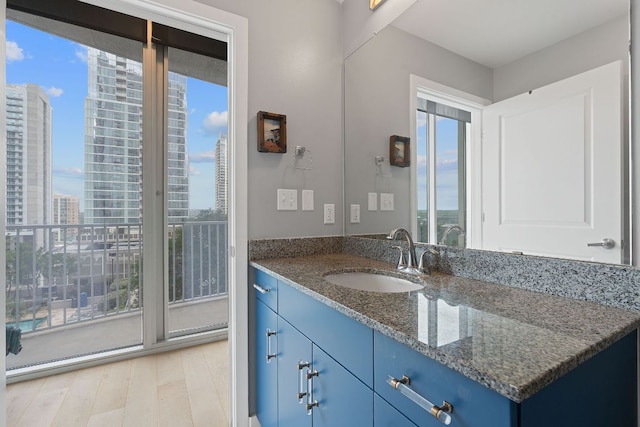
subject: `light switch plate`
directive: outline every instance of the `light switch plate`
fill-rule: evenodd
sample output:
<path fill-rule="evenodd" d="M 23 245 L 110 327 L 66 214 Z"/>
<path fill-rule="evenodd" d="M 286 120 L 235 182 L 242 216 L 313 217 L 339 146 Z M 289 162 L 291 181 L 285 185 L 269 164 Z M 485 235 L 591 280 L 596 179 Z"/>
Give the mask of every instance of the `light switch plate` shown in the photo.
<path fill-rule="evenodd" d="M 358 204 L 351 204 L 350 207 L 350 223 L 360 223 L 360 205 Z"/>
<path fill-rule="evenodd" d="M 314 209 L 314 191 L 312 190 L 302 190 L 302 210 L 305 211 L 313 211 Z"/>
<path fill-rule="evenodd" d="M 380 210 L 383 211 L 394 211 L 394 197 L 393 193 L 380 193 Z"/>
<path fill-rule="evenodd" d="M 368 193 L 368 210 L 371 211 L 377 211 L 378 207 L 377 206 L 377 193 L 373 192 L 369 192 L 371 193 Z"/>
<path fill-rule="evenodd" d="M 335 205 L 333 204 L 324 204 L 324 224 L 335 224 Z"/>
<path fill-rule="evenodd" d="M 294 190 L 286 189 L 277 189 L 277 210 L 297 210 L 297 190 L 293 189 Z"/>

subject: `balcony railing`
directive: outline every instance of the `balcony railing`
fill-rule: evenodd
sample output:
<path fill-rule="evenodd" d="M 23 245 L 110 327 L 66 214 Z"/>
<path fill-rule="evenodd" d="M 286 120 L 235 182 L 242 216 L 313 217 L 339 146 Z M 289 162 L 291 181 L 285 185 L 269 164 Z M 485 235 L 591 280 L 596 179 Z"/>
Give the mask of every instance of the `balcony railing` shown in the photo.
<path fill-rule="evenodd" d="M 69 225 L 6 226 L 7 255 L 6 278 L 7 324 L 19 323 L 23 334 L 83 322 L 139 311 L 142 307 L 142 257 L 143 245 L 142 226 L 138 224 L 112 224 L 106 225 L 83 224 Z M 169 256 L 168 275 L 168 305 L 198 300 L 227 296 L 227 221 L 200 221 L 169 225 L 167 240 Z"/>

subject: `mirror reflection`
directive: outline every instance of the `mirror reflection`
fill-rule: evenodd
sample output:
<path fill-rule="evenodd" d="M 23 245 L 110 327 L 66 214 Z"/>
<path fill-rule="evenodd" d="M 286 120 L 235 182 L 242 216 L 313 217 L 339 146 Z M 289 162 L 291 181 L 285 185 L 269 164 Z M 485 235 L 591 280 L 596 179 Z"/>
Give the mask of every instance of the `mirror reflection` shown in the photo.
<path fill-rule="evenodd" d="M 627 0 L 508 2 L 466 0 L 455 2 L 420 0 L 345 60 L 345 152 L 346 234 L 379 234 L 400 226 L 411 230 L 417 241 L 465 247 L 612 263 L 629 263 L 628 173 L 629 7 Z M 391 136 L 410 137 L 411 161 L 407 167 L 392 166 Z M 360 222 L 349 221 L 351 204 L 360 204 Z"/>

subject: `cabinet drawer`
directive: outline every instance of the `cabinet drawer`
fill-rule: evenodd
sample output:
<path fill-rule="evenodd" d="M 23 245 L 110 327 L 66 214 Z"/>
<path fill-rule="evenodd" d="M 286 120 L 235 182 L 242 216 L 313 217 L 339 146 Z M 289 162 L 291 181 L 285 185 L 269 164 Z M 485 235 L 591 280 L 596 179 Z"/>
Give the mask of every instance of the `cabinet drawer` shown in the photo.
<path fill-rule="evenodd" d="M 409 388 L 436 405 L 442 405 L 444 399 L 453 405 L 453 409 L 451 425 L 481 427 L 511 427 L 517 425 L 517 405 L 512 401 L 433 360 L 388 337 L 376 332 L 374 336 L 374 391 L 419 426 L 439 426 L 443 425 L 419 406 L 386 382 L 388 375 L 400 380 L 405 374 L 411 381 Z"/>
<path fill-rule="evenodd" d="M 279 297 L 278 307 L 280 315 L 293 325 L 312 341 L 329 354 L 369 387 L 373 388 L 373 333 L 372 329 L 350 318 L 345 315 L 284 283 L 280 282 L 278 287 Z"/>
<path fill-rule="evenodd" d="M 261 301 L 277 313 L 278 310 L 278 298 L 277 294 L 278 288 L 278 284 L 277 279 L 260 270 L 254 269 L 254 280 L 253 285 L 257 299 Z"/>

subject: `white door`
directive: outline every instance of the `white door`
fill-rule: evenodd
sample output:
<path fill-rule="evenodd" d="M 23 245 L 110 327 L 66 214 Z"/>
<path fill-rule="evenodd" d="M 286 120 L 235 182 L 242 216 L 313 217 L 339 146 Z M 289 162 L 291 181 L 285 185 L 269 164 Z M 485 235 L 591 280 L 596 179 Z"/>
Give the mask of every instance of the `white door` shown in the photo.
<path fill-rule="evenodd" d="M 489 106 L 483 110 L 483 207 L 484 215 L 482 245 L 484 249 L 613 263 L 621 263 L 622 209 L 621 142 L 622 138 L 621 62 L 615 62 Z M 616 244 L 611 248 L 587 245 L 601 242 L 609 238 Z"/>

